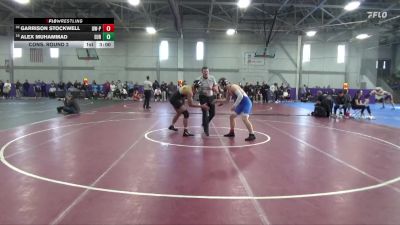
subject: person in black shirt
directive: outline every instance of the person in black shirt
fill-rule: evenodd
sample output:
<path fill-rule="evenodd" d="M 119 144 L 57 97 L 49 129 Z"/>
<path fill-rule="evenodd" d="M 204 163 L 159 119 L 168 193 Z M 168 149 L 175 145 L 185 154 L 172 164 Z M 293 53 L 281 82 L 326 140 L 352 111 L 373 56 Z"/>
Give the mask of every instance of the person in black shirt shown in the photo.
<path fill-rule="evenodd" d="M 346 115 L 347 109 L 346 104 L 347 106 L 347 101 L 343 91 L 341 89 L 338 93 L 338 94 L 335 99 L 334 114 L 335 116 L 337 112 L 337 109 L 342 108 L 344 112 L 343 111 L 344 115 Z"/>
<path fill-rule="evenodd" d="M 270 86 L 267 83 L 263 82 L 261 90 L 262 97 L 263 99 L 263 103 L 268 103 L 268 98 Z"/>
<path fill-rule="evenodd" d="M 369 115 L 368 119 L 373 119 L 375 118 L 371 115 L 371 111 L 369 105 L 366 103 L 368 102 L 364 103 L 363 104 L 362 99 L 363 91 L 362 90 L 358 90 L 356 93 L 356 94 L 352 100 L 351 105 L 352 105 L 352 109 L 361 109 L 361 117 L 364 117 L 364 111 L 366 108 Z"/>
<path fill-rule="evenodd" d="M 311 115 L 318 117 L 329 117 L 332 111 L 333 106 L 333 102 L 331 96 L 326 94 L 323 94 L 321 90 L 320 89 L 317 93 L 317 99 L 315 105 L 314 112 L 311 113 Z"/>

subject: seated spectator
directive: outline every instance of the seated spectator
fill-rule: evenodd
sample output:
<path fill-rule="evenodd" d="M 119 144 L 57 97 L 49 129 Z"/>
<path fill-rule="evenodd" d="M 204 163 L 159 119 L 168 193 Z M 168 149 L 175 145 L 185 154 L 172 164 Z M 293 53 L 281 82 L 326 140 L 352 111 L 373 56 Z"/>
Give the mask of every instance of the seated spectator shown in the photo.
<path fill-rule="evenodd" d="M 362 90 L 358 90 L 356 93 L 356 94 L 352 100 L 351 104 L 353 109 L 358 110 L 356 109 L 361 109 L 361 117 L 364 118 L 364 112 L 366 108 L 369 115 L 368 119 L 374 119 L 374 117 L 372 116 L 370 108 L 368 104 L 368 101 L 363 103 L 362 98 L 363 92 Z"/>
<path fill-rule="evenodd" d="M 120 89 L 116 88 L 113 92 L 113 98 L 120 98 L 121 100 L 121 93 Z"/>
<path fill-rule="evenodd" d="M 282 96 L 283 100 L 288 101 L 292 100 L 291 99 L 290 90 L 288 89 L 284 89 Z"/>
<path fill-rule="evenodd" d="M 49 94 L 49 98 L 55 98 L 56 96 L 56 87 L 54 83 L 53 82 L 50 86 L 48 96 Z"/>
<path fill-rule="evenodd" d="M 138 90 L 135 90 L 133 94 L 133 98 L 132 96 L 133 100 L 134 101 L 142 101 L 141 98 L 141 96 Z"/>
<path fill-rule="evenodd" d="M 80 108 L 76 99 L 70 92 L 68 92 L 64 100 L 64 106 L 57 107 L 57 111 L 58 113 L 71 114 L 79 114 L 80 112 Z"/>
<path fill-rule="evenodd" d="M 124 99 L 126 99 L 128 95 L 128 91 L 124 88 L 123 87 L 121 93 L 120 97 Z"/>
<path fill-rule="evenodd" d="M 309 89 L 308 88 L 305 84 L 304 87 L 302 90 L 302 94 L 300 100 L 302 102 L 307 102 L 311 100 L 309 99 L 313 97 L 311 93 L 311 90 Z"/>
<path fill-rule="evenodd" d="M 336 116 L 337 112 L 337 109 L 343 109 L 344 116 L 345 115 L 347 115 L 347 100 L 343 91 L 341 90 L 340 90 L 335 98 L 334 113 L 333 115 Z"/>
<path fill-rule="evenodd" d="M 161 101 L 162 97 L 162 93 L 160 89 L 161 88 L 156 88 L 154 91 L 154 101 Z"/>

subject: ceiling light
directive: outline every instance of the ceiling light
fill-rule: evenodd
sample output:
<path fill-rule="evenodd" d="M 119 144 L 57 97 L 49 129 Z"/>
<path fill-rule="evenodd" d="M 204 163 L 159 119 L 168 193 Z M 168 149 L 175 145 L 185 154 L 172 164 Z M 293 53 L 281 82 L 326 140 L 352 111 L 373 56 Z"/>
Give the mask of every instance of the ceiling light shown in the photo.
<path fill-rule="evenodd" d="M 310 37 L 316 36 L 314 35 L 318 32 L 316 31 L 312 31 L 314 30 L 306 32 L 306 35 Z"/>
<path fill-rule="evenodd" d="M 31 1 L 29 0 L 13 0 L 16 2 L 20 4 L 27 4 Z"/>
<path fill-rule="evenodd" d="M 344 8 L 345 10 L 350 11 L 357 9 L 360 5 L 361 3 L 358 1 L 352 1 L 348 3 Z"/>
<path fill-rule="evenodd" d="M 247 8 L 250 4 L 250 0 L 239 0 L 237 4 L 239 8 Z"/>
<path fill-rule="evenodd" d="M 370 37 L 370 35 L 366 34 L 360 34 L 356 36 L 356 38 L 362 40 Z"/>
<path fill-rule="evenodd" d="M 128 3 L 134 6 L 135 6 L 139 5 L 140 1 L 141 0 L 128 0 Z"/>
<path fill-rule="evenodd" d="M 228 29 L 226 32 L 227 35 L 231 36 L 235 34 L 236 32 L 236 30 L 234 29 Z"/>
<path fill-rule="evenodd" d="M 155 34 L 156 33 L 156 29 L 153 27 L 146 27 L 146 29 L 147 33 L 151 34 Z"/>

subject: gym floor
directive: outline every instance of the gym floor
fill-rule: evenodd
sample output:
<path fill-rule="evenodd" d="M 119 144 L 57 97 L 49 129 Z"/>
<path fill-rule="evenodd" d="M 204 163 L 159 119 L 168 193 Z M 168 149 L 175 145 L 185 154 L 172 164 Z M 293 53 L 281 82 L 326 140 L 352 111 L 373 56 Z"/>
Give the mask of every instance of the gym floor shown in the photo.
<path fill-rule="evenodd" d="M 64 116 L 57 114 L 55 107 L 62 103 L 54 100 L 40 100 L 0 101 L 0 143 L 1 149 L 0 180 L 0 224 L 400 224 L 400 130 L 396 123 L 384 124 L 375 110 L 375 121 L 349 119 L 338 120 L 306 116 L 310 111 L 307 104 L 255 104 L 251 118 L 256 131 L 256 141 L 248 143 L 243 140 L 249 135 L 239 118 L 235 138 L 226 138 L 221 136 L 229 131 L 229 106 L 217 107 L 217 114 L 211 124 L 210 137 L 203 136 L 200 109 L 190 109 L 189 125 L 195 137 L 182 137 L 182 117 L 177 124 L 181 129 L 177 132 L 168 130 L 174 111 L 168 103 L 151 103 L 151 111 L 143 111 L 141 102 L 85 101 L 81 102 L 82 111 L 80 115 Z M 396 110 L 389 116 L 398 124 L 400 113 Z M 385 109 L 378 113 L 390 113 Z"/>

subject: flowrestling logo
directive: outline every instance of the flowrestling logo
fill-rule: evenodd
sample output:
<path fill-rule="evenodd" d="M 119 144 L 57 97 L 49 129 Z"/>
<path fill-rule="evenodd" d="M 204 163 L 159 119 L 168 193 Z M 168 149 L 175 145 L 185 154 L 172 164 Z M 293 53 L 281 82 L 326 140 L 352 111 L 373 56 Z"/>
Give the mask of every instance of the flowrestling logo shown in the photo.
<path fill-rule="evenodd" d="M 386 12 L 370 11 L 368 13 L 367 11 L 368 17 L 368 19 L 386 19 L 388 17 L 388 13 Z"/>

